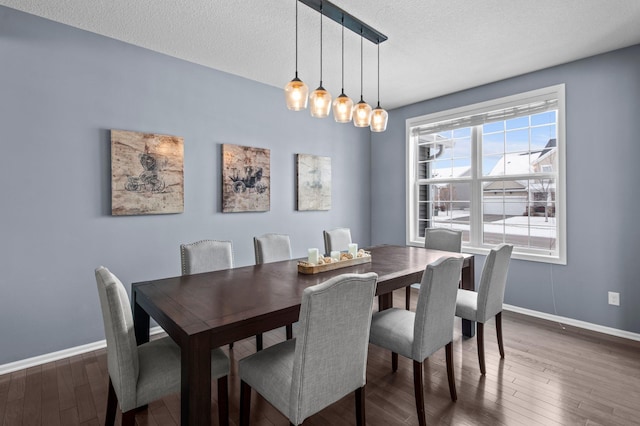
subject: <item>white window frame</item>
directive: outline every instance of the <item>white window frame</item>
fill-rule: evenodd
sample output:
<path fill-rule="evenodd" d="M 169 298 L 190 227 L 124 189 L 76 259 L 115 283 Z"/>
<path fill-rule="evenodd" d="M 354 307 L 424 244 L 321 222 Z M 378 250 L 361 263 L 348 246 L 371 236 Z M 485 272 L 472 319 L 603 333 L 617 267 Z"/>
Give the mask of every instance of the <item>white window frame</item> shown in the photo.
<path fill-rule="evenodd" d="M 417 166 L 418 152 L 417 138 L 412 136 L 412 129 L 416 127 L 507 108 L 543 100 L 556 99 L 558 104 L 556 145 L 557 149 L 558 172 L 555 192 L 557 234 L 556 239 L 556 248 L 553 252 L 541 253 L 539 249 L 530 251 L 522 247 L 514 247 L 512 258 L 532 261 L 567 265 L 566 216 L 566 165 L 565 84 L 553 86 L 453 109 L 411 118 L 406 120 L 406 244 L 414 246 L 424 246 L 424 237 L 419 237 L 418 218 L 418 170 Z M 471 183 L 471 198 L 469 242 L 463 243 L 463 251 L 476 254 L 487 254 L 492 246 L 482 243 L 482 205 L 481 201 L 482 185 L 482 166 L 482 159 L 479 150 L 481 142 L 479 137 L 477 142 L 472 144 L 472 170 L 470 179 L 465 179 Z"/>

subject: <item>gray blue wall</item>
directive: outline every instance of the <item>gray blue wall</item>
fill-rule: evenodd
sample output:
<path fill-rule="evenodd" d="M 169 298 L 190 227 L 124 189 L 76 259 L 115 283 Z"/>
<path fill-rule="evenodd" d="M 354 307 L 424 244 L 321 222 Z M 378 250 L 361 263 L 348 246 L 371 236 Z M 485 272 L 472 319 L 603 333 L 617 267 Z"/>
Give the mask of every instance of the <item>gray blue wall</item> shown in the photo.
<path fill-rule="evenodd" d="M 372 244 L 389 243 L 403 244 L 405 240 L 405 158 L 406 154 L 405 119 L 562 83 L 566 84 L 567 208 L 567 265 L 563 266 L 515 260 L 511 263 L 505 302 L 520 307 L 558 315 L 640 334 L 640 280 L 638 274 L 640 259 L 640 225 L 638 221 L 640 200 L 640 45 L 411 105 L 391 111 L 387 132 L 372 136 Z M 607 305 L 607 291 L 620 292 L 621 303 L 619 307 Z"/>
<path fill-rule="evenodd" d="M 128 287 L 132 282 L 180 274 L 179 244 L 206 238 L 233 240 L 236 265 L 253 264 L 252 236 L 268 232 L 291 234 L 294 257 L 305 256 L 307 247 L 323 247 L 322 229 L 350 226 L 354 240 L 364 246 L 370 244 L 370 130 L 309 117 L 308 111 L 297 113 L 286 110 L 282 90 L 230 75 L 0 6 L 0 330 L 0 365 L 10 362 L 105 339 L 93 271 L 99 264 L 109 267 Z M 110 128 L 176 135 L 184 137 L 185 206 L 183 214 L 124 217 L 110 216 Z M 226 143 L 271 149 L 271 211 L 264 213 L 220 213 L 220 145 Z M 329 156 L 332 160 L 333 208 L 327 212 L 296 212 L 295 207 L 295 153 Z"/>

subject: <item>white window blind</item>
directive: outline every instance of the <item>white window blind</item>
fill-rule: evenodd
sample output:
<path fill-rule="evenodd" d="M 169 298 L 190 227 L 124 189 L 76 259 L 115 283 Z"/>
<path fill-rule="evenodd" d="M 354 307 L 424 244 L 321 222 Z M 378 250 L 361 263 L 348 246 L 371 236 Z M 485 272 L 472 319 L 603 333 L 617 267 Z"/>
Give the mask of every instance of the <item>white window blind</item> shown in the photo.
<path fill-rule="evenodd" d="M 558 109 L 558 99 L 549 99 L 531 103 L 493 110 L 494 111 L 482 112 L 470 115 L 423 125 L 414 129 L 415 135 L 423 135 L 461 128 L 470 127 L 497 121 L 502 121 L 520 117 L 528 116 L 547 111 Z"/>

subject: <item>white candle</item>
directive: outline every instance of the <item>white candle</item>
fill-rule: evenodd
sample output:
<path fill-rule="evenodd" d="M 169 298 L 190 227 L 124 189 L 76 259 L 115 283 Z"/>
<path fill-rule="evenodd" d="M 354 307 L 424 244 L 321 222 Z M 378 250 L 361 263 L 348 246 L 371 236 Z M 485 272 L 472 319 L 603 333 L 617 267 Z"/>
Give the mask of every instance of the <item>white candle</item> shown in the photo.
<path fill-rule="evenodd" d="M 331 255 L 332 261 L 339 261 L 340 259 L 340 251 L 331 251 Z"/>
<path fill-rule="evenodd" d="M 348 246 L 348 253 L 350 254 L 355 258 L 357 257 L 358 247 L 357 243 L 350 243 Z"/>
<path fill-rule="evenodd" d="M 316 264 L 318 263 L 319 255 L 319 250 L 316 248 L 311 248 L 309 249 L 308 250 L 308 263 L 312 264 Z"/>

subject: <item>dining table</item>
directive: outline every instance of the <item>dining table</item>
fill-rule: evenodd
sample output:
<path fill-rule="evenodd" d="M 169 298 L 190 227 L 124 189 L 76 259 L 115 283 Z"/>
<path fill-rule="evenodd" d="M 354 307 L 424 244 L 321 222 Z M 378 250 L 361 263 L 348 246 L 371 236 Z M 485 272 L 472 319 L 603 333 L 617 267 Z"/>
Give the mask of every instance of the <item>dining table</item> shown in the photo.
<path fill-rule="evenodd" d="M 211 272 L 132 283 L 132 305 L 136 338 L 138 345 L 149 341 L 150 319 L 154 320 L 181 347 L 181 425 L 211 425 L 211 374 L 210 351 L 215 348 L 297 322 L 304 289 L 345 273 L 363 273 L 374 272 L 378 274 L 377 291 L 379 311 L 393 307 L 393 291 L 420 282 L 426 266 L 444 256 L 464 256 L 461 287 L 470 290 L 475 288 L 474 255 L 440 251 L 411 246 L 381 245 L 365 249 L 371 254 L 371 261 L 356 265 L 315 274 L 304 274 L 298 272 L 298 259 L 240 267 Z M 464 320 L 462 326 L 464 336 L 474 336 L 475 323 Z"/>

